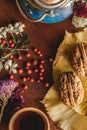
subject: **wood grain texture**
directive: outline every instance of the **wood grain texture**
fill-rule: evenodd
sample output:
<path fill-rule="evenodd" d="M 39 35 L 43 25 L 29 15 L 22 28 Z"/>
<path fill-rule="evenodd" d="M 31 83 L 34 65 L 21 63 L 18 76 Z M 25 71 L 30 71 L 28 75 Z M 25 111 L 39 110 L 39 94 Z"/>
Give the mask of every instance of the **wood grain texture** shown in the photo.
<path fill-rule="evenodd" d="M 70 32 L 74 32 L 77 31 L 73 26 L 71 23 L 71 20 L 72 16 L 62 22 L 54 24 L 36 23 L 32 23 L 25 20 L 21 15 L 16 5 L 15 0 L 0 0 L 0 26 L 5 26 L 9 24 L 10 23 L 14 23 L 15 21 L 19 21 L 23 22 L 26 26 L 25 28 L 25 32 L 29 35 L 29 40 L 31 43 L 32 44 L 28 47 L 30 48 L 34 46 L 35 47 L 41 50 L 45 55 L 46 56 L 50 56 L 55 57 L 57 49 L 60 43 L 63 39 L 65 33 L 65 29 L 66 30 Z M 44 107 L 39 101 L 40 100 L 44 97 L 46 93 L 49 88 L 48 89 L 44 87 L 44 85 L 42 82 L 39 86 L 37 83 L 28 83 L 29 89 L 24 93 L 25 101 L 27 107 L 35 107 L 40 109 L 47 114 Z M 45 80 L 47 80 L 51 82 L 52 84 L 52 77 L 51 64 L 50 66 L 47 62 L 45 67 L 46 69 Z M 49 119 L 50 120 L 51 130 L 59 130 L 53 122 Z M 8 125 L 2 124 L 1 122 L 0 126 L 0 130 L 8 130 Z M 0 74 L 0 75 L 4 75 L 5 74 Z M 19 79 L 17 80 L 21 82 Z M 34 56 L 33 57 L 34 59 Z"/>

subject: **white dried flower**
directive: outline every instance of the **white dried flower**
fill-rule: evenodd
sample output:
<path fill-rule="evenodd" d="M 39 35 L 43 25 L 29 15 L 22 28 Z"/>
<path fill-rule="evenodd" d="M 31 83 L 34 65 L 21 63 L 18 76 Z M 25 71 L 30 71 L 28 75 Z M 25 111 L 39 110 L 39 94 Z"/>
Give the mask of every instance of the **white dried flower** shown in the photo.
<path fill-rule="evenodd" d="M 5 27 L 1 27 L 0 30 L 1 33 L 3 31 Z"/>
<path fill-rule="evenodd" d="M 10 71 L 8 72 L 12 73 L 10 72 L 14 73 L 17 73 L 17 69 L 16 69 L 18 65 L 15 61 L 10 67 Z"/>
<path fill-rule="evenodd" d="M 15 29 L 16 28 L 19 26 L 19 22 L 16 22 L 14 25 Z"/>
<path fill-rule="evenodd" d="M 25 26 L 25 24 L 21 24 L 22 28 L 26 27 Z"/>
<path fill-rule="evenodd" d="M 17 69 L 16 69 L 18 65 L 15 61 L 13 64 L 11 59 L 9 59 L 4 63 L 4 67 L 6 71 L 7 70 L 9 69 L 9 73 L 14 72 L 12 73 L 17 73 Z"/>
<path fill-rule="evenodd" d="M 9 59 L 5 62 L 10 66 L 12 65 L 12 61 L 13 60 Z"/>
<path fill-rule="evenodd" d="M 14 28 L 13 28 L 12 24 L 10 24 L 8 25 L 9 31 L 13 31 Z"/>
<path fill-rule="evenodd" d="M 84 29 L 83 27 L 83 31 L 87 32 L 87 25 Z"/>
<path fill-rule="evenodd" d="M 14 69 L 13 67 L 12 71 L 15 75 L 17 73 L 17 69 Z"/>
<path fill-rule="evenodd" d="M 10 69 L 8 68 L 11 67 L 12 63 L 12 60 L 8 59 L 10 60 L 7 60 L 4 64 L 5 71 L 6 70 Z"/>
<path fill-rule="evenodd" d="M 0 30 L 0 35 L 3 35 L 1 36 L 0 37 L 1 38 L 6 38 L 6 35 L 9 30 L 7 27 L 1 27 Z"/>
<path fill-rule="evenodd" d="M 20 25 L 18 29 L 20 31 L 18 32 L 23 32 L 24 30 Z"/>
<path fill-rule="evenodd" d="M 5 29 L 6 32 L 9 32 L 9 28 L 7 26 Z"/>
<path fill-rule="evenodd" d="M 0 34 L 0 38 L 3 38 L 3 36 L 4 35 Z"/>
<path fill-rule="evenodd" d="M 6 70 L 8 70 L 9 69 L 9 65 L 4 64 L 5 71 Z"/>
<path fill-rule="evenodd" d="M 17 31 L 14 33 L 19 34 L 19 32 Z"/>
<path fill-rule="evenodd" d="M 87 18 L 77 17 L 79 16 L 73 16 L 72 23 L 76 28 L 83 27 L 87 26 Z"/>
<path fill-rule="evenodd" d="M 24 31 L 24 29 L 22 29 L 26 26 L 20 22 L 16 22 L 18 23 L 15 23 L 14 27 L 16 31 L 16 35 L 17 34 Z"/>
<path fill-rule="evenodd" d="M 3 31 L 2 34 L 3 38 L 7 38 L 6 37 L 7 32 L 5 31 Z"/>

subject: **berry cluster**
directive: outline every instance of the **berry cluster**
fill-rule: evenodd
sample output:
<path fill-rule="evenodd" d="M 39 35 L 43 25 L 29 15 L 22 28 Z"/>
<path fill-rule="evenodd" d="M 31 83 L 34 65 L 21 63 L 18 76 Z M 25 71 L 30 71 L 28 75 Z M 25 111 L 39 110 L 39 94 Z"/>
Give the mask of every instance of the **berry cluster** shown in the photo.
<path fill-rule="evenodd" d="M 21 52 L 26 52 L 29 50 L 26 48 L 29 44 L 28 38 L 27 34 L 23 33 L 25 25 L 20 22 L 18 22 L 14 24 L 14 26 L 11 24 L 10 24 L 6 27 L 1 27 L 0 30 L 0 71 L 2 71 L 3 67 L 6 71 L 9 70 L 9 73 L 17 73 L 17 69 L 16 71 L 18 65 L 14 60 L 15 55 L 17 55 Z M 21 59 L 21 57 L 18 58 Z M 29 56 L 28 53 L 27 55 Z"/>
<path fill-rule="evenodd" d="M 34 56 L 33 60 L 31 54 L 29 50 L 29 43 L 27 34 L 23 33 L 25 25 L 23 24 L 19 22 L 20 23 L 16 23 L 14 26 L 10 24 L 6 27 L 1 27 L 0 30 L 0 70 L 1 72 L 3 68 L 7 71 L 9 71 L 9 77 L 12 81 L 12 79 L 16 79 L 16 73 L 18 77 L 23 83 L 26 90 L 27 88 L 27 82 L 34 83 L 34 82 L 39 83 L 44 83 L 45 87 L 49 87 L 50 83 L 46 81 L 45 76 L 44 76 L 46 71 L 45 69 L 45 65 L 46 61 L 52 64 L 53 58 L 46 58 L 42 52 L 42 51 L 36 48 L 31 49 L 31 50 L 35 56 Z M 17 80 L 17 85 L 19 84 Z"/>
<path fill-rule="evenodd" d="M 32 49 L 32 53 L 36 56 L 38 57 L 36 59 L 32 59 L 32 57 L 30 53 L 28 52 L 26 52 L 25 57 L 26 55 L 26 60 L 23 67 L 17 69 L 17 72 L 20 78 L 23 82 L 24 86 L 23 84 L 24 89 L 27 89 L 28 88 L 27 83 L 27 82 L 34 83 L 34 82 L 39 83 L 44 83 L 45 88 L 46 87 L 49 87 L 50 83 L 46 81 L 45 80 L 44 75 L 46 71 L 45 70 L 45 65 L 46 61 L 50 63 L 54 62 L 53 61 L 53 58 L 49 57 L 51 58 L 45 58 L 45 57 L 41 50 L 38 50 L 37 48 L 33 48 L 35 49 Z M 22 55 L 18 55 L 18 60 L 22 62 L 23 62 L 23 57 Z M 14 74 L 10 74 L 10 79 L 14 79 L 15 77 L 15 75 Z M 18 85 L 18 82 L 17 83 Z"/>

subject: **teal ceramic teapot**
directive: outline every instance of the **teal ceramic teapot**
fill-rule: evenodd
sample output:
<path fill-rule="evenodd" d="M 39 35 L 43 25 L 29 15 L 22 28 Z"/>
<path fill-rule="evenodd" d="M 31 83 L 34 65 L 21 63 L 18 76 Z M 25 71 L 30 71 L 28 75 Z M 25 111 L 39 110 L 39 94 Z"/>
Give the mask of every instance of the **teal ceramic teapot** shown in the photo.
<path fill-rule="evenodd" d="M 24 17 L 28 20 L 32 22 L 41 22 L 50 23 L 54 23 L 62 21 L 68 17 L 72 14 L 72 11 L 74 0 L 16 0 L 17 5 L 20 11 Z"/>

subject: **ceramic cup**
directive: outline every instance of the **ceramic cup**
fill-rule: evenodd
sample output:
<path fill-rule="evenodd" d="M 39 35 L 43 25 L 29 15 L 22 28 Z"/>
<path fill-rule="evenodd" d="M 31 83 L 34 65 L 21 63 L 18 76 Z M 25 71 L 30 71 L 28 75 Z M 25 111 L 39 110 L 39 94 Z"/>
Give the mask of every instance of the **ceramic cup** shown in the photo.
<path fill-rule="evenodd" d="M 10 120 L 9 125 L 9 130 L 30 130 L 28 129 L 32 130 L 36 130 L 34 129 L 39 130 L 50 130 L 50 126 L 49 121 L 46 115 L 40 110 L 36 108 L 25 108 L 18 110 L 12 117 Z"/>

